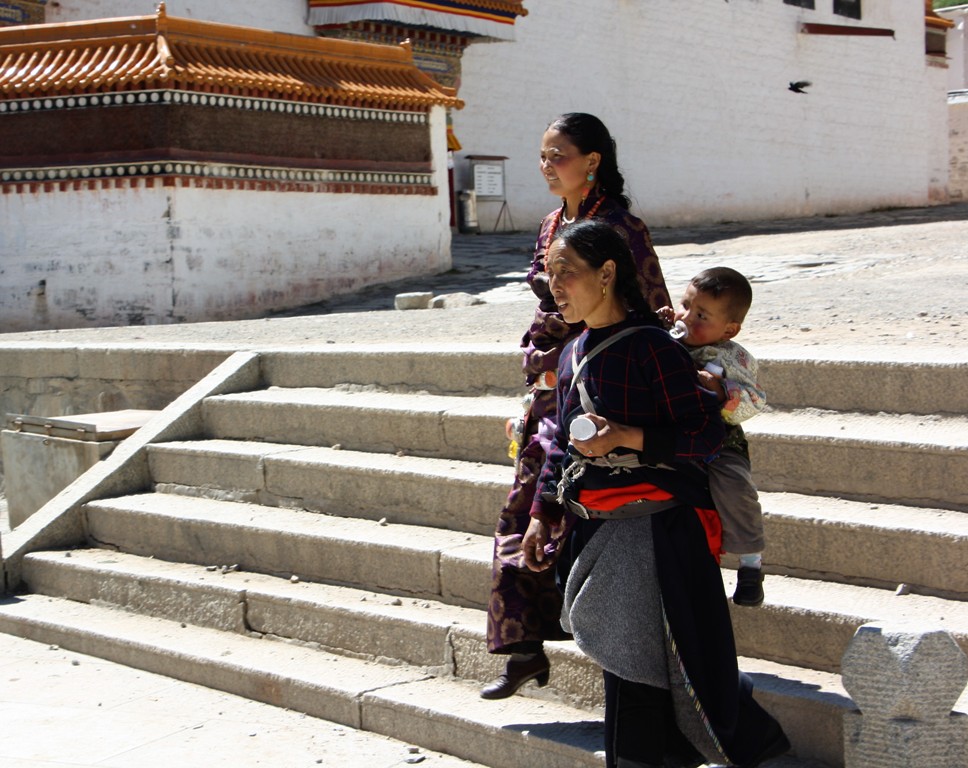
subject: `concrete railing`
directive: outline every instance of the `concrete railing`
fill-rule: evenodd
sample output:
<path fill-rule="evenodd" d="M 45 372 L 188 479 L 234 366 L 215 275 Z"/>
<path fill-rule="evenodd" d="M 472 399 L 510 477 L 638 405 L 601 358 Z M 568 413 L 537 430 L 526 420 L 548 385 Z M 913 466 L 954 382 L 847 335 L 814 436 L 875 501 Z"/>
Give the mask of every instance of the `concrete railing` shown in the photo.
<path fill-rule="evenodd" d="M 20 587 L 22 558 L 29 552 L 78 544 L 86 539 L 81 509 L 85 503 L 97 499 L 134 493 L 147 489 L 150 483 L 147 455 L 147 444 L 195 437 L 203 432 L 201 406 L 203 400 L 211 395 L 250 390 L 260 386 L 262 379 L 259 355 L 251 352 L 237 352 L 177 398 L 147 424 L 121 443 L 113 453 L 83 474 L 2 539 L 0 553 L 3 571 L 2 585 L 5 591 L 12 591 Z"/>

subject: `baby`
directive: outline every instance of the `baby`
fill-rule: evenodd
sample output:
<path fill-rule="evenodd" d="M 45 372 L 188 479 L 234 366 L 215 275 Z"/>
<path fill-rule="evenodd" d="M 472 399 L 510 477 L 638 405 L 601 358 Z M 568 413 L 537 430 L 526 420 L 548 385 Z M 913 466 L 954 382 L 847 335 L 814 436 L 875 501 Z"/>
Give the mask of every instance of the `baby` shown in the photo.
<path fill-rule="evenodd" d="M 745 606 L 759 606 L 763 601 L 762 551 L 765 545 L 762 512 L 752 475 L 747 442 L 740 423 L 762 411 L 766 404 L 764 391 L 757 384 L 757 363 L 747 350 L 732 340 L 740 331 L 752 301 L 752 290 L 748 281 L 742 274 L 728 267 L 715 267 L 701 272 L 691 280 L 677 308 L 665 307 L 658 311 L 660 318 L 669 324 L 677 323 L 679 340 L 688 349 L 699 370 L 700 385 L 718 395 L 727 432 L 721 453 L 708 464 L 710 490 L 720 516 L 723 529 L 723 550 L 741 556 L 736 588 L 732 598 L 734 603 Z"/>

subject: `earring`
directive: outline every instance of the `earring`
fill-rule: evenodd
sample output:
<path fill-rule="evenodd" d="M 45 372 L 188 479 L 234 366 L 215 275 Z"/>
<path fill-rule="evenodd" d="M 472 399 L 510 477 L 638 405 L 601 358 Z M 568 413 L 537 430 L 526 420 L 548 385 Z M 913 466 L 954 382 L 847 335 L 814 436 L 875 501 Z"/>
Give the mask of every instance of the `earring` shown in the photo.
<path fill-rule="evenodd" d="M 602 287 L 602 297 L 603 299 L 607 298 L 607 288 L 604 284 Z"/>
<path fill-rule="evenodd" d="M 594 174 L 591 172 L 589 172 L 586 177 L 586 180 L 590 183 L 594 181 Z"/>

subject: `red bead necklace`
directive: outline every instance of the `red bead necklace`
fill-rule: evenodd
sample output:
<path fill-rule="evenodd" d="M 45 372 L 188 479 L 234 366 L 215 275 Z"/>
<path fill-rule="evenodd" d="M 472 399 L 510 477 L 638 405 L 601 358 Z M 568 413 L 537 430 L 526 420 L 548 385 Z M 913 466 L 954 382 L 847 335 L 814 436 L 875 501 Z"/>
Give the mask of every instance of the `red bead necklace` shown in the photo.
<path fill-rule="evenodd" d="M 559 228 L 562 220 L 565 205 L 564 202 L 560 209 L 558 210 L 552 223 L 547 241 L 549 245 L 554 239 L 555 235 Z M 605 199 L 605 195 L 601 195 L 583 218 L 591 218 L 595 215 Z"/>

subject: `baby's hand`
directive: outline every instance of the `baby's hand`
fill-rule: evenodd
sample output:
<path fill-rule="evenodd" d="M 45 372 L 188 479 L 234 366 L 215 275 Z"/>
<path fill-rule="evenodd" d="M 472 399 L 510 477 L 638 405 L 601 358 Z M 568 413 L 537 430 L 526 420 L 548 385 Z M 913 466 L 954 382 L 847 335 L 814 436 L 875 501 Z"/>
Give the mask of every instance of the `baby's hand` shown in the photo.
<path fill-rule="evenodd" d="M 675 315 L 674 309 L 668 305 L 656 310 L 656 314 L 662 322 L 669 326 L 670 326 L 674 323 Z"/>
<path fill-rule="evenodd" d="M 715 375 L 705 370 L 699 370 L 698 374 L 700 386 L 715 393 L 720 402 L 724 402 L 727 396 L 723 381 L 723 377 Z"/>

